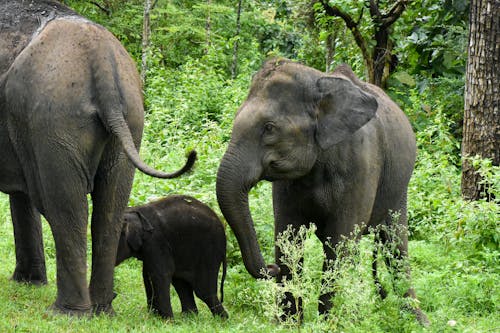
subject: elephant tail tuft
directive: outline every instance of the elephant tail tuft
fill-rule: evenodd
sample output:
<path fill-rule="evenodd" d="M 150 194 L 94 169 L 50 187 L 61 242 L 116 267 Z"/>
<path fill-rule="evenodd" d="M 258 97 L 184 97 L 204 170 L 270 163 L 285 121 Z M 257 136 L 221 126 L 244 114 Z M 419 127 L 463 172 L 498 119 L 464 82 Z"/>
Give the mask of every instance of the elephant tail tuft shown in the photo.
<path fill-rule="evenodd" d="M 225 254 L 222 263 L 222 273 L 220 285 L 220 299 L 221 303 L 223 303 L 224 293 L 223 289 L 226 276 L 227 268 L 227 259 Z"/>

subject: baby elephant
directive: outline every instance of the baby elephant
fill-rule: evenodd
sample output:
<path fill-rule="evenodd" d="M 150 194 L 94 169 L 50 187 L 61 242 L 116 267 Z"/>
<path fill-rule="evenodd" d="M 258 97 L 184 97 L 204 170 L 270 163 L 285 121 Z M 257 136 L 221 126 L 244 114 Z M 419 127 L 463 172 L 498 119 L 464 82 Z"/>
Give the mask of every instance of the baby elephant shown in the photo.
<path fill-rule="evenodd" d="M 182 304 L 182 312 L 198 312 L 193 293 L 207 304 L 213 314 L 226 318 L 229 316 L 221 303 L 223 298 L 223 285 L 226 273 L 226 239 L 223 225 L 215 213 L 206 205 L 192 197 L 180 195 L 173 195 L 145 205 L 128 208 L 124 215 L 124 222 L 117 253 L 116 266 L 129 257 L 135 257 L 143 262 L 143 278 L 147 296 L 148 308 L 166 318 L 173 318 L 170 296 L 170 283 L 174 286 Z M 220 287 L 221 301 L 217 297 L 218 272 L 222 263 L 223 269 Z"/>

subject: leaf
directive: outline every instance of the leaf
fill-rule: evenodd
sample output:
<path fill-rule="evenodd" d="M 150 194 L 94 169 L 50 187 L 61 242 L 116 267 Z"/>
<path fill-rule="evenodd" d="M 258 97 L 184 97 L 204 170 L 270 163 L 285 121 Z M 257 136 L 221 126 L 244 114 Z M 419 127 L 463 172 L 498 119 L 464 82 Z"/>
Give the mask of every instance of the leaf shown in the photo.
<path fill-rule="evenodd" d="M 413 87 L 417 84 L 416 83 L 413 77 L 405 71 L 401 71 L 394 74 L 393 73 L 393 78 L 394 78 L 400 82 L 408 86 Z"/>

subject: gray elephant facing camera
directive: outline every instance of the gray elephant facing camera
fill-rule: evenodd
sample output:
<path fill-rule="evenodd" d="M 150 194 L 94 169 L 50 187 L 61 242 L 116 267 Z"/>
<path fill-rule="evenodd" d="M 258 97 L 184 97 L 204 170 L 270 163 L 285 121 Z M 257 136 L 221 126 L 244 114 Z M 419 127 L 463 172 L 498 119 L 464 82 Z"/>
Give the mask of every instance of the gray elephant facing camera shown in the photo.
<path fill-rule="evenodd" d="M 416 153 L 415 135 L 405 114 L 380 88 L 360 81 L 347 65 L 340 66 L 332 73 L 327 74 L 286 59 L 271 59 L 266 62 L 253 78 L 248 96 L 236 114 L 230 142 L 218 169 L 217 180 L 217 196 L 220 208 L 238 241 L 246 269 L 253 277 L 262 278 L 264 272 L 277 277 L 278 282 L 290 278 L 290 271 L 281 261 L 282 254 L 279 248 L 275 249 L 276 264 L 266 265 L 260 250 L 248 202 L 248 191 L 261 180 L 271 181 L 275 224 L 275 237 L 290 225 L 297 231 L 301 225 L 317 224 L 316 234 L 322 243 L 326 257 L 324 269 L 328 267 L 327 262 L 337 257 L 333 247 L 356 229 L 356 225 L 367 231 L 369 227 L 378 228 L 377 240 L 389 247 L 395 257 L 407 257 L 407 187 L 413 170 Z M 318 311 L 326 315 L 332 306 L 332 291 L 320 296 Z M 291 304 L 287 314 L 294 314 L 299 308 L 290 294 L 283 304 Z M 416 307 L 414 311 L 420 323 L 427 324 L 427 317 Z M 386 295 L 377 278 L 377 268 L 375 263 L 373 269 L 376 284 L 382 297 Z M 382 226 L 396 226 L 398 242 Z M 391 211 L 400 215 L 397 221 L 391 218 Z M 407 295 L 416 298 L 414 289 L 409 289 Z"/>
<path fill-rule="evenodd" d="M 229 317 L 222 304 L 223 296 L 223 288 L 226 272 L 226 239 L 223 225 L 215 213 L 206 205 L 192 197 L 180 195 L 174 195 L 140 206 L 128 208 L 124 215 L 124 222 L 118 246 L 116 266 L 131 256 L 143 261 L 143 276 L 148 304 L 148 308 L 165 318 L 173 318 L 170 296 L 170 285 L 173 285 L 180 299 L 183 313 L 198 312 L 193 293 L 205 303 L 213 314 L 225 318 Z M 217 297 L 218 275 L 221 265 L 223 269 L 220 286 L 221 300 Z"/>

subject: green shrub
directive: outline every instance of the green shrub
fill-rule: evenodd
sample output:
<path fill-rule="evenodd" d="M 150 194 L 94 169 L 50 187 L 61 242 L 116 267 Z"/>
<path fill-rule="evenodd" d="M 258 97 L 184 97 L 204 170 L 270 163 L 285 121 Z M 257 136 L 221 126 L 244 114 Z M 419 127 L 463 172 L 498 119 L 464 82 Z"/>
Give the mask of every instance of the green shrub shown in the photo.
<path fill-rule="evenodd" d="M 414 305 L 412 300 L 402 297 L 409 287 L 409 282 L 404 273 L 407 261 L 398 261 L 386 250 L 380 249 L 380 261 L 387 259 L 400 266 L 401 272 L 395 279 L 387 270 L 380 269 L 379 274 L 382 278 L 383 283 L 389 285 L 389 290 L 395 289 L 383 302 L 375 291 L 371 269 L 374 232 L 358 240 L 360 233 L 358 229 L 334 247 L 337 259 L 328 262 L 328 269 L 323 272 L 322 265 L 325 258 L 321 244 L 315 235 L 316 227 L 312 223 L 309 227 L 303 226 L 294 231 L 291 226 L 278 236 L 276 243 L 282 252 L 281 262 L 290 269 L 291 277 L 279 284 L 270 279 L 260 281 L 260 295 L 258 302 L 262 312 L 270 320 L 281 318 L 282 325 L 299 330 L 312 326 L 316 330 L 327 332 L 345 331 L 350 332 L 364 331 L 377 332 L 395 331 L 399 330 L 406 331 L 418 326 L 411 312 L 402 311 L 403 309 Z M 326 317 L 317 315 L 318 295 L 333 291 L 335 295 L 332 299 L 334 306 Z M 300 314 L 285 316 L 285 309 L 291 305 L 282 303 L 286 293 L 292 294 L 296 305 L 301 298 L 304 308 L 303 313 L 305 321 L 301 321 Z M 392 322 L 380 320 L 386 316 L 391 316 Z"/>

